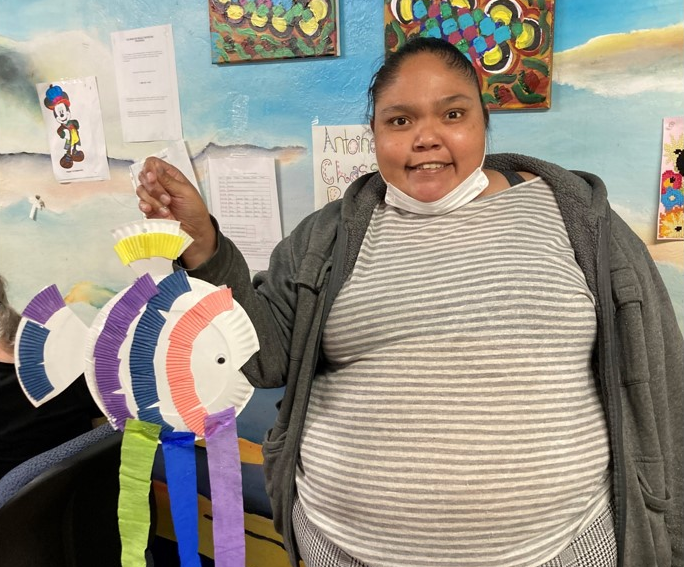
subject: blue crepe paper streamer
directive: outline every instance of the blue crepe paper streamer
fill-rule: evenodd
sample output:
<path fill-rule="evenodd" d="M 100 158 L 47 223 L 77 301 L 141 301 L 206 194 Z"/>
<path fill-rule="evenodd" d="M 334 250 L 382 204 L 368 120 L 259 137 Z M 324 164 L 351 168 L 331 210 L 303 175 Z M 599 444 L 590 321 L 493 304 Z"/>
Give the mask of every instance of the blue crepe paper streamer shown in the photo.
<path fill-rule="evenodd" d="M 161 437 L 170 500 L 171 512 L 182 567 L 201 567 L 198 549 L 198 508 L 196 467 L 194 442 L 195 438 L 194 433 L 164 431 Z"/>

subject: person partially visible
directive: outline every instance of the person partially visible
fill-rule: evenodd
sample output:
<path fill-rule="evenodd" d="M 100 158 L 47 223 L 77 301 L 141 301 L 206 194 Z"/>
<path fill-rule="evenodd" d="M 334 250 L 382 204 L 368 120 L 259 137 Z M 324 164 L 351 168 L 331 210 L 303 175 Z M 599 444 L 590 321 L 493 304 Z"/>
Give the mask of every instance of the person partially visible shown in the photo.
<path fill-rule="evenodd" d="M 93 423 L 101 414 L 89 392 L 82 376 L 61 394 L 37 408 L 33 406 L 24 393 L 19 383 L 14 366 L 14 345 L 18 326 L 21 318 L 8 302 L 6 288 L 6 281 L 0 275 L 0 478 L 16 466 L 37 455 L 92 429 Z"/>

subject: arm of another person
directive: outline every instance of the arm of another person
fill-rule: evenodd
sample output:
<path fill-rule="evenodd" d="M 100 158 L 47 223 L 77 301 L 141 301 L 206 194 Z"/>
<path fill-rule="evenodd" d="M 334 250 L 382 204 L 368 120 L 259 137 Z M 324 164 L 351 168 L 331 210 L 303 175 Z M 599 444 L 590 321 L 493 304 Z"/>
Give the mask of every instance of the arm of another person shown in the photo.
<path fill-rule="evenodd" d="M 181 264 L 189 276 L 204 280 L 216 285 L 225 285 L 231 288 L 235 299 L 245 309 L 257 331 L 260 349 L 243 368 L 246 376 L 255 387 L 278 387 L 283 385 L 287 370 L 291 326 L 296 306 L 296 296 L 293 283 L 296 266 L 289 239 L 280 243 L 273 252 L 271 265 L 278 265 L 278 270 L 267 275 L 274 283 L 270 288 L 278 290 L 277 295 L 270 294 L 268 299 L 254 289 L 247 264 L 242 254 L 232 241 L 221 234 L 216 223 L 210 214 L 200 194 L 178 169 L 158 158 L 147 158 L 139 177 L 140 183 L 137 189 L 140 210 L 149 218 L 159 218 L 179 221 L 183 230 L 193 238 L 193 242 L 182 255 Z"/>

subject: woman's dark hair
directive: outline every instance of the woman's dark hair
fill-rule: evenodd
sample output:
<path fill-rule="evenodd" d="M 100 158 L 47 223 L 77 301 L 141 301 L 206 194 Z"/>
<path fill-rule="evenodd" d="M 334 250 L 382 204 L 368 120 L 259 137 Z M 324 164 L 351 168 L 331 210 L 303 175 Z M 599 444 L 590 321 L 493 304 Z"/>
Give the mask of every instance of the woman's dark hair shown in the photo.
<path fill-rule="evenodd" d="M 402 64 L 408 59 L 416 54 L 425 53 L 437 55 L 443 60 L 446 65 L 452 68 L 472 83 L 480 92 L 480 85 L 478 76 L 472 64 L 460 50 L 445 40 L 431 37 L 412 36 L 407 42 L 395 52 L 390 52 L 385 61 L 372 78 L 368 91 L 367 116 L 369 120 L 375 115 L 375 103 L 380 95 L 395 79 Z M 480 97 L 484 117 L 485 129 L 489 123 L 489 111 Z"/>

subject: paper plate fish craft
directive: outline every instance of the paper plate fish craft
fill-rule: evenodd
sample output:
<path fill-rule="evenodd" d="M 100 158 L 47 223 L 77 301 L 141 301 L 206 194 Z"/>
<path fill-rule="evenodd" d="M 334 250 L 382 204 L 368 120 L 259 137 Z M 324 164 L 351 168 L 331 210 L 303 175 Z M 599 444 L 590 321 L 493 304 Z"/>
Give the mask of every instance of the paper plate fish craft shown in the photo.
<path fill-rule="evenodd" d="M 193 242 L 175 221 L 142 219 L 114 230 L 116 254 L 138 275 L 134 283 L 111 298 L 88 327 L 68 308 L 54 284 L 38 293 L 25 308 L 15 346 L 17 374 L 27 397 L 36 407 L 59 394 L 83 372 L 93 398 L 114 428 L 124 431 L 121 473 L 148 479 L 153 460 L 147 459 L 144 471 L 126 471 L 133 462 L 125 457 L 128 447 L 147 437 L 147 451 L 153 458 L 160 433 L 165 459 L 173 519 L 178 537 L 187 559 L 182 565 L 196 564 L 196 516 L 174 513 L 174 499 L 178 510 L 196 503 L 196 490 L 179 479 L 176 484 L 172 468 L 185 473 L 194 468 L 194 437 L 206 437 L 212 492 L 214 530 L 223 530 L 220 536 L 225 541 L 227 528 L 235 542 L 222 563 L 216 553 L 216 564 L 244 564 L 244 533 L 235 524 L 236 516 L 242 517 L 242 501 L 227 502 L 218 497 L 220 491 L 239 495 L 241 482 L 235 418 L 250 400 L 254 390 L 240 369 L 259 348 L 256 332 L 247 314 L 226 287 L 220 288 L 173 269 L 172 262 Z M 225 468 L 227 458 L 236 472 L 231 479 L 211 475 L 212 468 Z M 126 555 L 134 557 L 145 549 L 132 551 L 122 532 L 122 562 Z M 134 497 L 146 504 L 149 484 L 137 487 L 141 493 Z M 123 493 L 125 485 L 122 478 L 120 500 L 133 495 Z M 124 523 L 120 506 L 120 525 Z M 178 452 L 179 443 L 186 448 Z"/>

